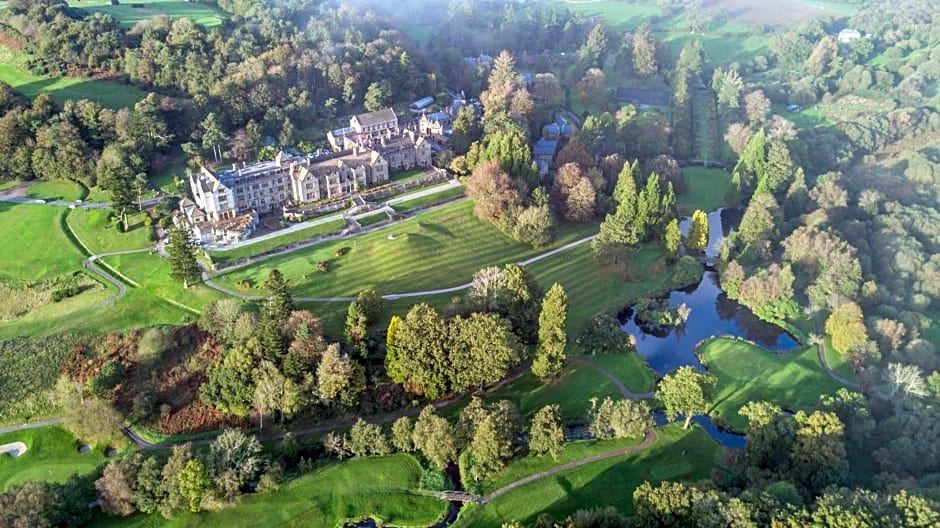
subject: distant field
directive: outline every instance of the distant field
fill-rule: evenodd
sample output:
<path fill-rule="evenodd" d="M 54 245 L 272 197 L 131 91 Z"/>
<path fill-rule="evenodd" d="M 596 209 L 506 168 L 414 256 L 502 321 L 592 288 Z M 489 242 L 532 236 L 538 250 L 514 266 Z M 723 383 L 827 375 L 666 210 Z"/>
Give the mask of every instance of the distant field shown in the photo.
<path fill-rule="evenodd" d="M 0 203 L 0 276 L 27 281 L 35 281 L 53 277 L 80 269 L 84 256 L 72 243 L 66 235 L 62 225 L 63 217 L 68 210 L 64 208 L 39 205 L 17 205 L 6 203 Z"/>
<path fill-rule="evenodd" d="M 91 80 L 82 78 L 37 76 L 27 71 L 22 65 L 21 60 L 13 50 L 0 46 L 0 81 L 9 85 L 15 90 L 30 98 L 34 98 L 43 93 L 49 93 L 60 103 L 72 99 L 88 99 L 114 109 L 118 109 L 132 106 L 146 95 L 143 91 L 133 86 L 115 82 Z"/>
<path fill-rule="evenodd" d="M 184 513 L 171 519 L 164 518 L 157 514 L 117 518 L 100 515 L 93 524 L 108 527 L 148 527 L 152 526 L 181 527 L 291 526 L 329 527 L 342 526 L 345 520 L 373 517 L 383 526 L 430 526 L 444 515 L 448 504 L 433 497 L 416 495 L 422 468 L 412 456 L 401 454 L 381 457 L 362 457 L 340 462 L 332 462 L 314 472 L 282 484 L 277 491 L 246 495 L 238 504 L 218 511 L 199 514 Z"/>
<path fill-rule="evenodd" d="M 774 353 L 746 342 L 723 338 L 715 338 L 701 345 L 699 354 L 703 362 L 718 380 L 713 410 L 737 430 L 744 430 L 747 422 L 737 411 L 750 401 L 767 401 L 788 409 L 797 410 L 810 410 L 818 408 L 820 395 L 834 393 L 842 386 L 826 374 L 819 362 L 817 350 L 812 346 L 803 351 L 792 353 Z"/>
<path fill-rule="evenodd" d="M 161 16 L 166 16 L 172 18 L 188 18 L 197 24 L 207 27 L 212 27 L 221 25 L 225 18 L 225 13 L 215 6 L 208 3 L 180 0 L 120 0 L 120 5 L 111 5 L 111 0 L 68 0 L 69 6 L 81 8 L 91 13 L 99 12 L 110 14 L 124 26 L 133 26 L 139 21 Z"/>

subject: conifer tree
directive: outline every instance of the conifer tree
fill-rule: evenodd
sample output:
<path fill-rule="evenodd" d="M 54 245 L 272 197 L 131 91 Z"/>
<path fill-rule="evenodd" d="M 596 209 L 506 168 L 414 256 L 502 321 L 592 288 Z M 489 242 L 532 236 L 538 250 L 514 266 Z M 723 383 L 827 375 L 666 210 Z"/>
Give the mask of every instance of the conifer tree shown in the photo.
<path fill-rule="evenodd" d="M 171 278 L 182 281 L 185 288 L 199 279 L 200 274 L 195 252 L 195 246 L 192 241 L 188 229 L 182 226 L 175 226 L 169 230 L 166 250 L 171 268 Z"/>
<path fill-rule="evenodd" d="M 532 368 L 532 372 L 541 379 L 545 379 L 557 376 L 565 365 L 565 348 L 567 343 L 566 326 L 568 302 L 567 296 L 561 284 L 555 283 L 548 291 L 543 299 L 541 312 L 539 318 L 539 342 Z"/>
<path fill-rule="evenodd" d="M 357 352 L 360 356 L 364 357 L 368 355 L 367 332 L 368 319 L 362 307 L 358 301 L 352 301 L 348 307 L 344 333 L 345 340 L 349 346 Z"/>
<path fill-rule="evenodd" d="M 674 260 L 678 254 L 679 247 L 681 239 L 681 233 L 678 220 L 673 218 L 666 227 L 664 235 L 664 247 L 667 253 L 667 258 Z"/>
<path fill-rule="evenodd" d="M 706 212 L 697 209 L 693 214 L 686 242 L 686 246 L 689 251 L 702 251 L 707 247 L 709 235 L 708 218 Z"/>
<path fill-rule="evenodd" d="M 532 420 L 529 437 L 529 450 L 538 455 L 549 455 L 556 460 L 564 449 L 565 435 L 564 429 L 561 419 L 560 409 L 558 405 L 546 405 L 537 412 Z"/>

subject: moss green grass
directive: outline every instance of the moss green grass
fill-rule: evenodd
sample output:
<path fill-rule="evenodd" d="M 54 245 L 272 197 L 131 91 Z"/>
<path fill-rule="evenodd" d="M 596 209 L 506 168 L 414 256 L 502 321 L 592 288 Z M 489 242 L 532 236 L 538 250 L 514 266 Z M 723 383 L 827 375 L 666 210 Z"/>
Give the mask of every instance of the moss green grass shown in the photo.
<path fill-rule="evenodd" d="M 819 408 L 820 395 L 834 393 L 842 386 L 826 374 L 819 362 L 817 350 L 814 346 L 793 353 L 775 353 L 746 342 L 727 338 L 716 338 L 702 344 L 698 350 L 702 361 L 717 378 L 717 383 L 712 410 L 737 430 L 744 430 L 747 422 L 737 411 L 750 401 L 767 401 L 787 409 L 798 410 L 811 410 Z"/>
<path fill-rule="evenodd" d="M 170 277 L 170 267 L 168 262 L 155 253 L 136 253 L 132 254 L 110 256 L 102 259 L 108 267 L 120 274 L 122 278 L 136 288 L 144 291 L 178 308 L 196 313 L 209 302 L 229 297 L 224 294 L 200 284 L 196 284 L 184 289 L 183 285 Z"/>
<path fill-rule="evenodd" d="M 6 456 L 0 457 L 0 491 L 4 491 L 15 485 L 33 481 L 50 482 L 63 482 L 74 473 L 82 475 L 94 472 L 105 462 L 103 448 L 99 447 L 85 453 L 78 453 L 76 438 L 59 426 L 51 426 L 42 428 L 13 432 L 0 435 L 0 444 L 19 441 L 24 442 L 28 448 L 26 452 L 17 458 Z"/>
<path fill-rule="evenodd" d="M 52 180 L 48 181 L 38 181 L 29 187 L 26 192 L 26 196 L 33 198 L 47 200 L 61 200 L 72 201 L 84 199 L 88 193 L 86 188 L 79 183 L 69 180 Z"/>
<path fill-rule="evenodd" d="M 680 214 L 689 216 L 697 209 L 709 212 L 725 205 L 725 193 L 731 176 L 726 170 L 715 168 L 707 168 L 699 166 L 686 166 L 682 170 L 687 182 L 687 192 L 677 196 L 677 204 Z"/>
<path fill-rule="evenodd" d="M 239 504 L 217 512 L 197 514 L 183 514 L 171 519 L 140 515 L 128 518 L 111 518 L 100 516 L 95 525 L 119 527 L 144 527 L 158 525 L 168 527 L 200 526 L 207 527 L 303 526 L 318 527 L 339 527 L 344 520 L 372 517 L 386 526 L 430 526 L 444 515 L 447 503 L 431 497 L 417 495 L 421 469 L 417 461 L 409 455 L 397 454 L 392 456 L 353 459 L 343 462 L 335 462 L 324 468 L 281 485 L 279 489 L 270 493 L 245 496 Z"/>
<path fill-rule="evenodd" d="M 117 251 L 141 249 L 154 246 L 155 242 L 149 239 L 152 228 L 145 225 L 146 213 L 133 214 L 129 216 L 129 231 L 121 232 L 118 224 L 113 224 L 110 220 L 111 211 L 106 209 L 76 209 L 70 211 L 66 221 L 75 234 L 92 253 L 97 254 Z"/>
<path fill-rule="evenodd" d="M 69 209 L 40 205 L 18 205 L 0 202 L 0 276 L 27 281 L 35 281 L 52 277 L 80 269 L 83 255 L 67 236 L 63 227 L 64 216 Z"/>

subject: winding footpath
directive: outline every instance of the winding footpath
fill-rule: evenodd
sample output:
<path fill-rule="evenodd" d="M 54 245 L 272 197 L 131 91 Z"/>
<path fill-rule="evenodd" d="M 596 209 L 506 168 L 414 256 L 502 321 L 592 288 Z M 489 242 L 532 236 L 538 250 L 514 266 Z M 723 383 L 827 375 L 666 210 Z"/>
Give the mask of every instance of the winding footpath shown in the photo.
<path fill-rule="evenodd" d="M 590 358 L 583 356 L 573 357 L 571 362 L 584 365 L 594 370 L 609 379 L 621 393 L 625 398 L 633 400 L 646 400 L 653 399 L 655 395 L 654 391 L 642 393 L 637 393 L 630 390 L 621 380 L 605 369 L 593 362 Z"/>
<path fill-rule="evenodd" d="M 860 390 L 861 386 L 856 382 L 846 379 L 834 371 L 829 364 L 825 352 L 825 347 L 824 343 L 820 342 L 815 345 L 816 346 L 820 363 L 825 371 L 831 378 L 840 383 L 856 390 Z M 821 323 L 815 316 L 813 320 L 819 335 L 824 335 Z"/>

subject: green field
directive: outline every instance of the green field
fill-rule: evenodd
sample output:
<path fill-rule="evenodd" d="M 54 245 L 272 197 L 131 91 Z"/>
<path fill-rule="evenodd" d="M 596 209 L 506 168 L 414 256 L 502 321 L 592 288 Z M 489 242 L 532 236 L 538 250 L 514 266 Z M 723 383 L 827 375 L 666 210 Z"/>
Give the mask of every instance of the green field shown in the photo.
<path fill-rule="evenodd" d="M 168 262 L 155 253 L 135 253 L 105 257 L 103 261 L 122 278 L 131 283 L 134 287 L 178 308 L 189 311 L 194 314 L 211 301 L 228 298 L 228 296 L 202 285 L 192 285 L 188 289 L 184 289 L 182 284 L 170 278 L 170 266 Z"/>
<path fill-rule="evenodd" d="M 239 259 L 268 252 L 288 245 L 308 240 L 320 236 L 341 231 L 345 228 L 346 222 L 340 218 L 328 222 L 299 230 L 227 251 L 209 251 L 208 253 L 214 263 L 221 264 L 232 262 Z"/>
<path fill-rule="evenodd" d="M 401 213 L 410 211 L 463 196 L 465 193 L 463 186 L 446 189 L 437 193 L 408 200 L 392 205 L 393 210 Z"/>
<path fill-rule="evenodd" d="M 52 277 L 80 269 L 84 256 L 66 235 L 62 224 L 68 209 L 41 205 L 16 205 L 8 203 L 0 203 L 0 277 L 29 281 L 35 281 Z"/>
<path fill-rule="evenodd" d="M 49 201 L 53 200 L 74 201 L 84 199 L 88 193 L 87 189 L 81 184 L 77 182 L 69 180 L 53 180 L 49 181 L 38 181 L 32 184 L 26 191 L 25 195 L 32 198 L 40 199 Z"/>
<path fill-rule="evenodd" d="M 94 101 L 111 108 L 118 109 L 132 106 L 146 94 L 136 87 L 121 83 L 70 77 L 59 78 L 35 75 L 26 70 L 16 52 L 4 47 L 0 46 L 0 81 L 9 85 L 15 90 L 30 98 L 34 98 L 43 93 L 50 93 L 59 104 L 70 99 L 86 99 Z"/>
<path fill-rule="evenodd" d="M 523 417 L 530 418 L 545 405 L 559 404 L 563 420 L 567 423 L 584 421 L 590 404 L 590 399 L 594 397 L 601 399 L 608 397 L 621 400 L 622 396 L 618 389 L 609 379 L 588 366 L 580 364 L 570 364 L 557 379 L 549 383 L 544 383 L 530 373 L 511 383 L 487 393 L 485 400 L 489 401 L 508 400 L 515 403 Z M 652 383 L 652 375 L 646 380 L 641 378 L 642 374 L 630 375 L 637 380 L 627 387 L 639 392 L 650 390 Z M 634 364 L 623 369 L 631 369 L 638 373 L 646 372 L 645 364 L 637 354 L 631 354 L 635 359 L 624 359 Z"/>
<path fill-rule="evenodd" d="M 824 350 L 826 361 L 830 368 L 837 374 L 849 380 L 856 380 L 856 375 L 851 365 L 847 360 L 846 356 L 835 351 L 832 347 L 830 337 L 826 335 L 824 343 Z"/>
<path fill-rule="evenodd" d="M 389 217 L 387 213 L 382 211 L 376 213 L 361 217 L 356 219 L 360 226 L 366 227 L 382 222 L 389 220 Z"/>
<path fill-rule="evenodd" d="M 339 527 L 344 520 L 373 517 L 383 525 L 398 526 L 429 526 L 444 516 L 448 504 L 434 498 L 416 495 L 421 469 L 416 460 L 408 455 L 399 454 L 383 457 L 357 458 L 342 462 L 335 462 L 320 470 L 285 483 L 275 492 L 245 496 L 238 505 L 216 512 L 197 514 L 186 513 L 170 519 L 164 519 L 157 514 L 153 516 L 138 515 L 128 518 L 109 518 L 102 516 L 97 519 L 96 526 L 147 527 L 156 525 L 168 527 L 223 527 L 290 526 Z"/>
<path fill-rule="evenodd" d="M 677 195 L 677 204 L 680 214 L 690 215 L 697 209 L 709 212 L 725 205 L 725 194 L 727 190 L 730 175 L 726 170 L 715 168 L 707 168 L 699 166 L 687 166 L 682 168 L 683 173 L 687 181 L 688 188 L 685 194 Z"/>
<path fill-rule="evenodd" d="M 245 279 L 253 286 L 249 291 L 256 293 L 272 269 L 278 268 L 291 283 L 293 292 L 301 295 L 350 296 L 372 286 L 382 293 L 394 293 L 453 286 L 470 280 L 474 273 L 484 266 L 509 263 L 543 252 L 520 244 L 504 235 L 491 225 L 476 218 L 472 213 L 473 203 L 465 201 L 424 214 L 363 235 L 344 240 L 332 241 L 225 274 L 215 280 L 235 289 L 237 283 Z M 589 235 L 597 229 L 595 225 L 563 225 L 554 245 L 558 245 Z M 316 270 L 318 261 L 329 261 L 330 271 L 324 274 Z M 343 256 L 336 257 L 338 248 L 349 248 Z"/>
<path fill-rule="evenodd" d="M 7 490 L 11 486 L 31 481 L 63 482 L 74 473 L 83 474 L 92 473 L 105 462 L 103 448 L 96 448 L 84 454 L 78 452 L 76 439 L 61 427 L 52 426 L 43 428 L 0 434 L 0 444 L 20 441 L 25 443 L 29 449 L 25 453 L 15 459 L 5 455 L 0 457 L 0 492 Z"/>
<path fill-rule="evenodd" d="M 483 506 L 466 506 L 454 528 L 476 527 L 497 528 L 504 522 L 517 521 L 530 525 L 540 513 L 545 512 L 556 518 L 563 518 L 578 510 L 607 506 L 616 506 L 618 510 L 628 514 L 633 510 L 632 495 L 635 488 L 645 481 L 656 481 L 664 475 L 671 480 L 695 480 L 709 478 L 719 448 L 702 430 L 696 428 L 686 431 L 675 425 L 657 429 L 657 441 L 650 448 L 628 455 L 600 461 L 557 474 L 525 485 L 497 498 Z"/>
<path fill-rule="evenodd" d="M 113 224 L 110 220 L 111 211 L 107 209 L 76 209 L 69 212 L 67 219 L 68 225 L 85 246 L 94 254 L 118 251 L 141 249 L 154 246 L 155 242 L 148 238 L 153 228 L 145 226 L 146 213 L 133 214 L 129 216 L 129 229 L 126 233 L 120 231 L 120 224 Z"/>
<path fill-rule="evenodd" d="M 724 338 L 716 338 L 702 344 L 699 349 L 701 360 L 718 379 L 712 412 L 716 413 L 736 430 L 744 430 L 747 422 L 737 411 L 750 401 L 767 401 L 791 410 L 810 410 L 818 408 L 821 394 L 834 394 L 842 386 L 826 374 L 819 363 L 817 349 L 813 346 L 795 353 L 774 353 L 755 345 L 742 341 Z"/>
<path fill-rule="evenodd" d="M 172 18 L 190 18 L 194 23 L 207 27 L 213 27 L 221 25 L 225 18 L 225 13 L 213 5 L 207 3 L 183 0 L 121 0 L 120 5 L 111 5 L 111 0 L 68 0 L 69 6 L 81 8 L 90 13 L 106 13 L 111 15 L 120 23 L 125 26 L 132 26 L 141 21 L 160 16 L 166 16 Z"/>

